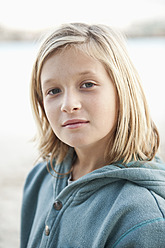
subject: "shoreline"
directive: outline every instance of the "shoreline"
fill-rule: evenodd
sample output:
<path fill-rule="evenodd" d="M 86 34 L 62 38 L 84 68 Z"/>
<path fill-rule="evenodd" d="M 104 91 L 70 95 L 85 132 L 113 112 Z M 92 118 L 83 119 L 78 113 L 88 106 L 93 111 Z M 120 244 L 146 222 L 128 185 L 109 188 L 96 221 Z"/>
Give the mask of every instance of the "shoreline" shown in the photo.
<path fill-rule="evenodd" d="M 135 22 L 130 23 L 130 25 L 124 28 L 117 27 L 113 27 L 116 29 L 120 31 L 121 31 L 121 33 L 128 38 L 143 38 L 147 37 L 151 38 L 156 37 L 165 37 L 165 19 L 155 19 L 151 20 Z M 45 33 L 51 29 L 51 28 L 36 30 L 28 30 L 26 31 L 21 29 L 21 30 L 15 28 L 15 29 L 8 27 L 7 27 L 0 25 L 0 41 L 29 41 L 38 40 Z M 111 26 L 111 24 L 107 22 L 106 26 L 107 25 Z"/>

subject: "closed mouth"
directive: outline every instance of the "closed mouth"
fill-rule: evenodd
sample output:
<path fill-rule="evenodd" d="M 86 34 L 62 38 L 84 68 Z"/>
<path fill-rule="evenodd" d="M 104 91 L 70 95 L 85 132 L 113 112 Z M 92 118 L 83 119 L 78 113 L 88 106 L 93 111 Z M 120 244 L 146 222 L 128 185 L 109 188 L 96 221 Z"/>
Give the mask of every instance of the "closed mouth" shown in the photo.
<path fill-rule="evenodd" d="M 85 124 L 90 122 L 86 120 L 76 119 L 71 119 L 73 120 L 69 120 L 63 123 L 62 126 L 63 127 L 71 126 Z"/>

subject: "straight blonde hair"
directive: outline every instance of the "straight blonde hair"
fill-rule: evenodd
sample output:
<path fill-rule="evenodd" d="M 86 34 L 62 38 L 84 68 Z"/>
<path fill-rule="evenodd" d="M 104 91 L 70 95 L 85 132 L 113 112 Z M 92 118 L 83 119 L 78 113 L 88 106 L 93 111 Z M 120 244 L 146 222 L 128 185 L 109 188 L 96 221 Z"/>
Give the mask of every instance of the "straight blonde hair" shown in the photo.
<path fill-rule="evenodd" d="M 59 28 L 49 34 L 42 44 L 39 51 L 33 68 L 31 82 L 31 99 L 33 112 L 37 123 L 38 131 L 37 139 L 39 146 L 40 157 L 44 159 L 48 159 L 52 162 L 54 158 L 57 164 L 61 163 L 64 159 L 70 147 L 56 137 L 49 123 L 44 109 L 40 78 L 43 65 L 48 58 L 54 53 L 59 52 L 69 47 L 74 47 L 93 57 L 103 64 L 115 86 L 117 91 L 119 105 L 117 121 L 105 152 L 105 161 L 110 164 L 121 160 L 125 163 L 129 163 L 133 158 L 135 161 L 140 160 L 152 160 L 159 147 L 159 135 L 156 127 L 150 116 L 145 96 L 143 92 L 138 74 L 131 61 L 127 52 L 124 39 L 119 33 L 104 25 L 90 25 L 82 23 L 73 23 L 63 25 Z"/>

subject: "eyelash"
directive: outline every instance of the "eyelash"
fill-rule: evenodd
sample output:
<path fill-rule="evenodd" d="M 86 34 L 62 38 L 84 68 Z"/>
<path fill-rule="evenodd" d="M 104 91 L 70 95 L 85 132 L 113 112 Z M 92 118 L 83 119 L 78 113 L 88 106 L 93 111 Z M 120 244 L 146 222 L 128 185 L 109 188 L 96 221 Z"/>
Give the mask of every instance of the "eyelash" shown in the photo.
<path fill-rule="evenodd" d="M 91 88 L 96 85 L 94 84 L 96 83 L 90 82 L 85 82 L 87 83 L 83 83 L 81 87 L 82 88 Z M 93 86 L 91 87 L 82 87 L 85 85 L 91 85 Z"/>
<path fill-rule="evenodd" d="M 61 92 L 60 88 L 56 88 L 49 90 L 47 94 L 50 95 L 55 95 L 60 93 Z M 56 90 L 57 90 L 59 91 L 55 93 L 52 92 Z"/>
<path fill-rule="evenodd" d="M 91 82 L 86 82 L 82 84 L 80 88 L 86 89 L 91 88 L 93 88 L 95 85 L 95 83 Z M 50 90 L 47 92 L 47 95 L 55 95 L 60 93 L 61 91 L 61 89 L 59 88 L 54 88 Z M 84 87 L 85 86 L 87 87 Z M 55 91 L 57 92 L 54 92 Z"/>

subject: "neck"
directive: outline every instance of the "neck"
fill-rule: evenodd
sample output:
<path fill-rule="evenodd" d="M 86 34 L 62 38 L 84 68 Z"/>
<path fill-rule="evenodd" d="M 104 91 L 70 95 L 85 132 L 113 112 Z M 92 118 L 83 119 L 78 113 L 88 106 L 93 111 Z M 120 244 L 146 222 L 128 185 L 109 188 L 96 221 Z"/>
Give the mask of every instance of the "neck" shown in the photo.
<path fill-rule="evenodd" d="M 100 147 L 101 146 L 96 146 L 95 148 L 91 148 L 81 149 L 76 148 L 75 150 L 77 155 L 77 158 L 73 166 L 72 176 L 72 180 L 76 180 L 81 177 L 89 173 L 106 165 L 106 162 L 104 158 L 104 154 L 105 148 L 104 146 Z"/>

